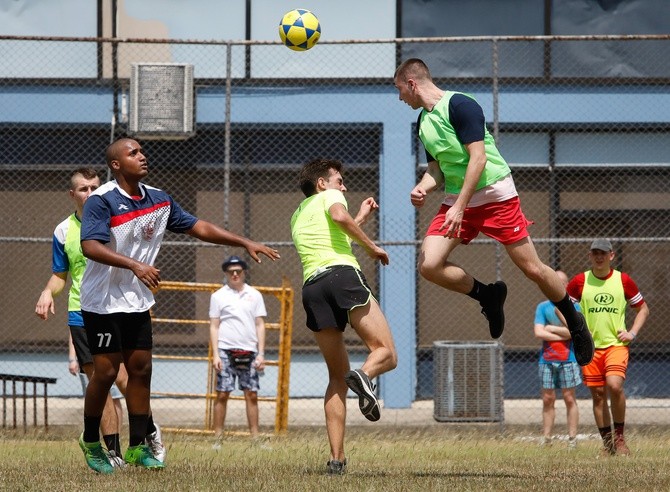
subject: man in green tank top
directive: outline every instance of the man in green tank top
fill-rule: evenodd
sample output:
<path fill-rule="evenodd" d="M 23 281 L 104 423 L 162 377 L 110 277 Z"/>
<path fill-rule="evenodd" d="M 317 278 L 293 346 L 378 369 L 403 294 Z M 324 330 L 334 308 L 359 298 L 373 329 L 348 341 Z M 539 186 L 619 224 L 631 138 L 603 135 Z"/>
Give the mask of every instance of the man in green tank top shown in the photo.
<path fill-rule="evenodd" d="M 328 368 L 329 380 L 325 395 L 324 406 L 331 455 L 327 465 L 327 473 L 340 475 L 345 473 L 347 464 L 344 449 L 347 392 L 349 387 L 359 398 L 359 410 L 369 421 L 380 420 L 380 407 L 372 379 L 395 368 L 397 364 L 397 353 L 388 323 L 369 287 L 351 247 L 352 240 L 357 242 L 374 261 L 386 266 L 389 262 L 388 253 L 371 240 L 361 228 L 369 216 L 378 206 L 372 196 L 364 200 L 355 218 L 349 214 L 346 200 L 343 194 L 346 190 L 341 173 L 342 163 L 336 160 L 316 159 L 303 166 L 299 179 L 301 189 L 306 197 L 300 204 L 291 219 L 291 232 L 303 269 L 302 301 L 306 314 L 306 325 L 313 333 Z M 351 370 L 343 333 L 348 322 L 370 351 L 361 369 Z"/>
<path fill-rule="evenodd" d="M 426 150 L 427 170 L 419 182 L 410 192 L 411 203 L 418 208 L 424 205 L 427 194 L 442 187 L 446 197 L 428 229 L 421 248 L 418 267 L 421 275 L 429 281 L 446 289 L 465 294 L 478 301 L 488 322 L 491 338 L 498 338 L 503 334 L 505 320 L 503 308 L 507 293 L 507 285 L 501 281 L 485 285 L 449 259 L 451 252 L 460 244 L 467 244 L 481 232 L 501 243 L 514 263 L 563 314 L 572 338 L 577 362 L 581 365 L 587 365 L 593 357 L 594 345 L 583 316 L 576 311 L 560 279 L 554 270 L 541 261 L 526 229 L 530 223 L 523 214 L 509 167 L 499 152 L 492 137 L 486 128 L 482 107 L 470 96 L 462 93 L 443 90 L 436 86 L 425 63 L 419 59 L 413 58 L 405 61 L 395 70 L 394 81 L 400 99 L 412 108 L 421 110 L 418 120 L 418 135 Z"/>

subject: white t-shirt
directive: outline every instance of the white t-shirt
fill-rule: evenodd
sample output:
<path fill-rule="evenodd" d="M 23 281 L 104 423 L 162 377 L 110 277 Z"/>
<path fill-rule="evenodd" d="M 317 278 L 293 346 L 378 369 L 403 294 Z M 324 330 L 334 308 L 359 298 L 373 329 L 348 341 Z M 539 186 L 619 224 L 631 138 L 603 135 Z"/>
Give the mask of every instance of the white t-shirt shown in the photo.
<path fill-rule="evenodd" d="M 491 203 L 502 202 L 518 196 L 518 194 L 511 174 L 508 175 L 489 186 L 484 187 L 474 192 L 466 208 L 477 207 Z M 446 194 L 443 204 L 447 206 L 453 206 L 458 197 L 458 194 Z"/>
<path fill-rule="evenodd" d="M 219 318 L 220 322 L 219 328 L 218 347 L 222 349 L 242 349 L 256 352 L 258 348 L 258 339 L 255 321 L 257 317 L 263 317 L 267 315 L 262 293 L 245 283 L 243 289 L 238 291 L 225 285 L 211 295 L 209 313 L 210 318 Z"/>

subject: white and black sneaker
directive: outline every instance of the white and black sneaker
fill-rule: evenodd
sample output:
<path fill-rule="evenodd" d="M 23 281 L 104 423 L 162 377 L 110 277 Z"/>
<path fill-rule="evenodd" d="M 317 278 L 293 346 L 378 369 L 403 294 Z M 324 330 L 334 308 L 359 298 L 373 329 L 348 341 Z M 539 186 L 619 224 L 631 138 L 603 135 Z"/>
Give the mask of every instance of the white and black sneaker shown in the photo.
<path fill-rule="evenodd" d="M 363 415 L 370 421 L 378 421 L 380 418 L 380 406 L 375 393 L 376 386 L 371 383 L 367 375 L 360 369 L 349 371 L 345 376 L 345 381 L 347 385 L 359 398 L 359 408 Z"/>
<path fill-rule="evenodd" d="M 149 447 L 155 459 L 164 464 L 167 451 L 163 443 L 161 430 L 158 424 L 154 423 L 156 430 L 152 433 L 146 436 L 146 443 Z"/>
<path fill-rule="evenodd" d="M 115 451 L 111 450 L 107 452 L 109 461 L 113 468 L 117 469 L 121 469 L 126 468 L 127 464 L 126 463 L 121 456 L 117 455 Z"/>

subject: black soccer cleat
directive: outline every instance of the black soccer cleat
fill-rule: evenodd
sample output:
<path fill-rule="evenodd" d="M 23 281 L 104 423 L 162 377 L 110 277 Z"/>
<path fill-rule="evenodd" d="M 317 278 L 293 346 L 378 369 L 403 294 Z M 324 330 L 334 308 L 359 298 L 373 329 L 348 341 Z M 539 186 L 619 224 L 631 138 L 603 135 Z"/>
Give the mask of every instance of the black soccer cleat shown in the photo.
<path fill-rule="evenodd" d="M 572 338 L 575 357 L 580 366 L 586 366 L 592 361 L 594 354 L 595 348 L 592 336 L 588 328 L 584 317 L 582 313 L 577 310 L 576 315 L 577 323 L 573 324 L 573 326 L 568 325 L 568 329 L 570 332 Z"/>
<path fill-rule="evenodd" d="M 493 339 L 499 338 L 502 334 L 504 330 L 505 318 L 503 306 L 507 295 L 507 285 L 502 281 L 498 281 L 492 284 L 488 284 L 488 289 L 490 294 L 486 300 L 480 302 L 482 309 L 481 311 L 488 321 L 489 325 L 490 334 Z"/>

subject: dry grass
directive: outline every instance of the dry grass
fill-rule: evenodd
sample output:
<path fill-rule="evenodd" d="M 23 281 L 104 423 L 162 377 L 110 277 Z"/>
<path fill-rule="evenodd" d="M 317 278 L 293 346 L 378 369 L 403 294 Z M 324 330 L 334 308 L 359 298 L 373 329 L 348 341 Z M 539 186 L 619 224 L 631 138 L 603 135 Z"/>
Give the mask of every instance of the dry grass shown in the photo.
<path fill-rule="evenodd" d="M 144 492 L 180 490 L 289 491 L 325 491 L 496 490 L 586 491 L 595 490 L 670 490 L 670 428 L 634 429 L 629 432 L 629 444 L 633 452 L 631 457 L 598 458 L 599 443 L 596 439 L 582 441 L 576 451 L 568 451 L 562 442 L 547 449 L 538 447 L 537 441 L 521 438 L 528 432 L 520 429 L 501 435 L 494 431 L 446 425 L 423 430 L 380 427 L 372 432 L 368 429 L 350 429 L 347 439 L 349 474 L 336 478 L 324 474 L 328 451 L 324 429 L 291 430 L 287 436 L 268 440 L 271 450 L 252 444 L 246 436 L 232 436 L 226 439 L 220 451 L 211 450 L 211 437 L 170 434 L 165 436 L 169 448 L 168 465 L 162 472 L 152 472 L 135 468 L 127 469 L 110 476 L 99 476 L 87 468 L 76 442 L 78 430 L 70 428 L 53 428 L 47 433 L 4 432 L 0 438 L 0 490 L 78 490 L 121 491 L 140 490 Z"/>

